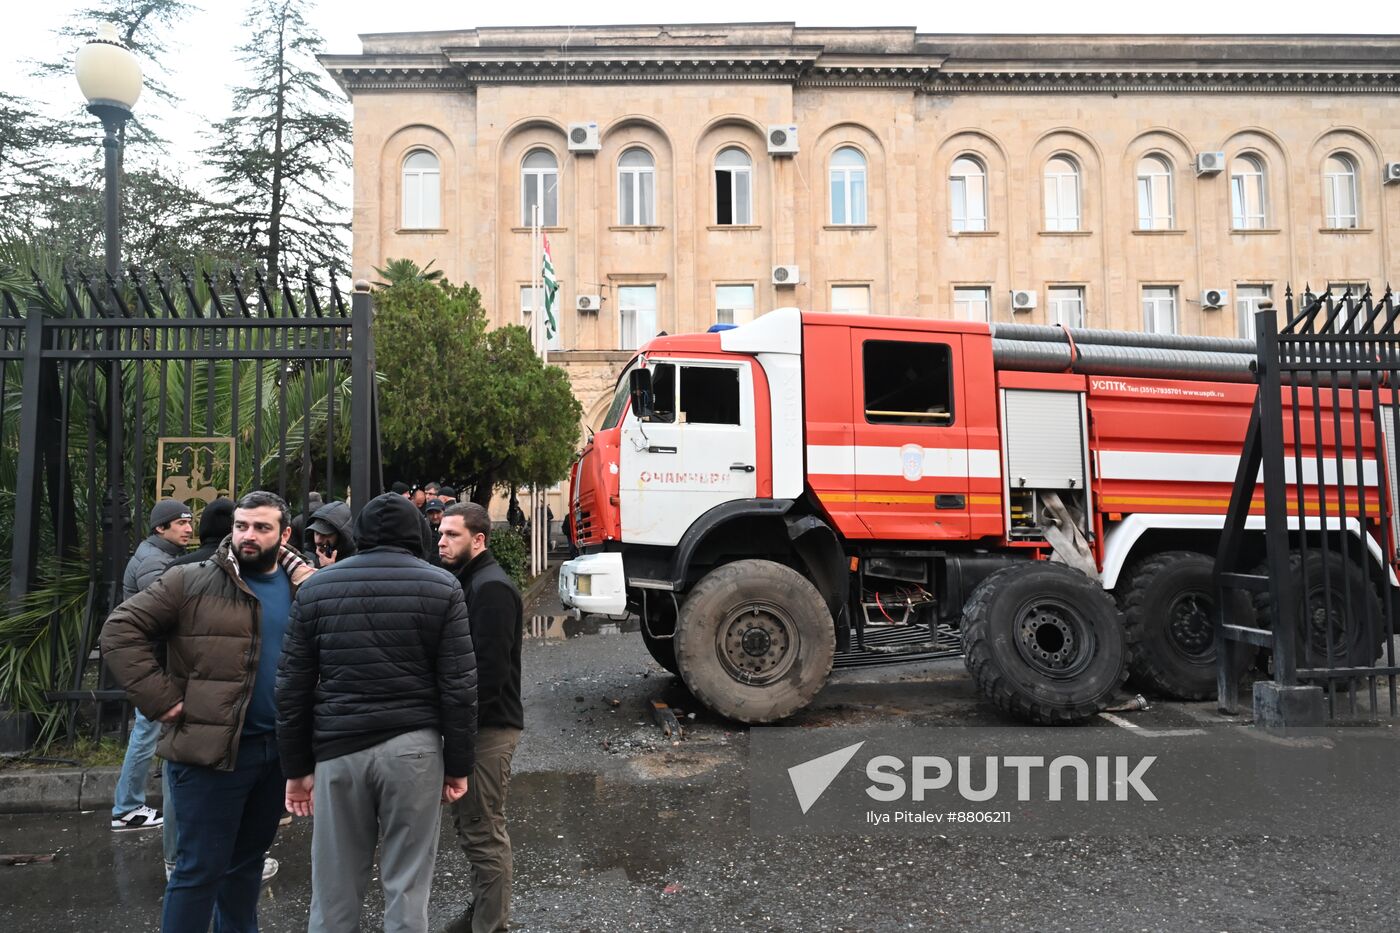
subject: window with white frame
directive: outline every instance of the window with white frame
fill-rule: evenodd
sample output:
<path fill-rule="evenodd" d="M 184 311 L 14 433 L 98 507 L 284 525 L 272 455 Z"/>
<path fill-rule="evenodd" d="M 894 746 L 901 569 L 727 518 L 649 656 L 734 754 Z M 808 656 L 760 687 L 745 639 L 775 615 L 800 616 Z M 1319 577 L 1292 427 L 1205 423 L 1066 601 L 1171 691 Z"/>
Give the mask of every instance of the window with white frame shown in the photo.
<path fill-rule="evenodd" d="M 1078 165 L 1068 156 L 1058 154 L 1046 163 L 1044 178 L 1045 212 L 1045 230 L 1050 231 L 1076 231 L 1081 229 L 1080 176 Z"/>
<path fill-rule="evenodd" d="M 1057 286 L 1048 289 L 1050 323 L 1061 325 L 1068 328 L 1084 328 L 1085 312 L 1084 287 L 1076 286 Z"/>
<path fill-rule="evenodd" d="M 1177 330 L 1177 288 L 1173 286 L 1143 286 L 1142 293 L 1144 329 L 1147 333 L 1163 334 L 1175 334 Z"/>
<path fill-rule="evenodd" d="M 440 166 L 438 158 L 431 152 L 424 150 L 415 150 L 404 159 L 402 173 L 402 226 L 407 229 L 434 229 L 441 227 L 440 194 Z"/>
<path fill-rule="evenodd" d="M 529 286 L 520 286 L 520 299 L 522 315 L 524 325 L 533 336 L 535 323 L 534 314 L 537 309 L 543 314 L 544 308 L 543 289 Z M 551 350 L 563 350 L 561 331 L 562 323 L 560 309 L 562 292 L 556 292 L 554 314 L 556 325 L 553 335 L 546 338 L 546 349 Z"/>
<path fill-rule="evenodd" d="M 544 149 L 534 149 L 528 153 L 523 161 L 521 170 L 522 198 L 522 226 L 530 226 L 533 222 L 533 207 L 541 207 L 540 224 L 546 227 L 558 226 L 558 163 L 553 153 Z"/>
<path fill-rule="evenodd" d="M 1358 300 L 1366 293 L 1369 284 L 1364 281 L 1328 281 L 1329 290 L 1335 301 L 1339 301 L 1349 292 L 1352 298 Z"/>
<path fill-rule="evenodd" d="M 954 317 L 959 320 L 982 322 L 990 322 L 991 318 L 990 287 L 955 287 L 953 291 L 953 303 Z"/>
<path fill-rule="evenodd" d="M 652 285 L 619 286 L 618 295 L 620 344 L 622 349 L 636 349 L 653 337 L 657 331 L 657 287 Z"/>
<path fill-rule="evenodd" d="M 1163 155 L 1149 154 L 1140 159 L 1137 169 L 1138 213 L 1138 230 L 1173 230 L 1174 213 L 1171 164 Z"/>
<path fill-rule="evenodd" d="M 1256 339 L 1255 315 L 1260 309 L 1261 304 L 1271 299 L 1271 286 L 1266 284 L 1240 284 L 1235 287 L 1235 305 L 1239 321 L 1239 333 L 1241 337 L 1251 340 Z"/>
<path fill-rule="evenodd" d="M 866 159 L 857 149 L 848 146 L 839 148 L 832 155 L 829 175 L 831 224 L 836 225 L 864 225 L 867 220 L 866 195 Z"/>
<path fill-rule="evenodd" d="M 1258 156 L 1251 154 L 1241 154 L 1233 160 L 1231 170 L 1232 225 L 1234 229 L 1264 229 L 1266 222 L 1266 191 L 1264 163 Z"/>
<path fill-rule="evenodd" d="M 746 152 L 736 147 L 731 147 L 722 150 L 717 156 L 715 165 L 716 207 L 716 225 L 747 225 L 752 223 L 752 160 Z"/>
<path fill-rule="evenodd" d="M 965 155 L 954 160 L 950 174 L 951 225 L 953 232 L 975 232 L 986 231 L 988 227 L 986 170 L 982 162 L 974 157 Z"/>
<path fill-rule="evenodd" d="M 831 311 L 835 313 L 864 314 L 870 314 L 870 287 L 866 285 L 834 285 L 831 289 Z"/>
<path fill-rule="evenodd" d="M 1328 156 L 1323 173 L 1326 226 L 1332 229 L 1353 229 L 1359 226 L 1358 213 L 1357 163 L 1349 154 L 1339 152 Z"/>
<path fill-rule="evenodd" d="M 655 162 L 651 152 L 635 146 L 623 152 L 618 162 L 618 224 L 624 226 L 649 226 L 655 224 Z"/>
<path fill-rule="evenodd" d="M 731 324 L 744 324 L 752 321 L 754 313 L 755 287 L 751 284 L 741 285 L 717 285 L 715 291 L 716 323 Z"/>

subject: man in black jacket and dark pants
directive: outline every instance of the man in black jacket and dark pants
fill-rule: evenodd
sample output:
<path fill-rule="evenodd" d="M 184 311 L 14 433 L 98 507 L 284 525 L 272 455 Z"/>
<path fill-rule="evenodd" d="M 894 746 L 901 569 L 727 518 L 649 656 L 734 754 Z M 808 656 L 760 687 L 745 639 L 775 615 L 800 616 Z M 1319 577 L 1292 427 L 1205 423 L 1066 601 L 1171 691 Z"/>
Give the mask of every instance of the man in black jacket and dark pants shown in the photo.
<path fill-rule="evenodd" d="M 457 574 L 465 593 L 478 667 L 478 734 L 475 765 L 468 792 L 456 803 L 454 815 L 459 841 L 472 867 L 472 898 L 470 910 L 448 927 L 449 933 L 470 930 L 476 933 L 506 930 L 509 922 L 512 857 L 505 812 L 511 761 L 523 728 L 523 708 L 521 699 L 522 599 L 517 588 L 486 547 L 492 526 L 487 511 L 475 503 L 449 505 L 440 524 L 438 548 L 443 566 Z"/>
<path fill-rule="evenodd" d="M 296 593 L 277 677 L 277 731 L 289 809 L 297 815 L 313 815 L 311 933 L 358 930 L 362 895 L 370 876 L 376 845 L 381 841 L 380 868 L 385 900 L 384 929 L 426 932 L 428 903 L 442 804 L 455 802 L 466 792 L 473 769 L 477 711 L 477 671 L 463 590 L 452 575 L 423 561 L 423 520 L 417 509 L 401 496 L 385 494 L 367 503 L 354 524 L 359 553 L 318 572 Z"/>

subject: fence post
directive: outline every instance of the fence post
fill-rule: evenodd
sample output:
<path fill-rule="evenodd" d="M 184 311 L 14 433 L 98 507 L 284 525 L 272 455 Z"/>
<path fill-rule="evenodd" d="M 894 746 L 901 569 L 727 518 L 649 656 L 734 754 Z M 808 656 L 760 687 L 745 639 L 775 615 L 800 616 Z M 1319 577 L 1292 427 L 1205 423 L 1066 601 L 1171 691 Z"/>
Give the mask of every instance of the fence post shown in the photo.
<path fill-rule="evenodd" d="M 351 301 L 352 380 L 350 461 L 351 465 L 351 511 L 355 516 L 377 492 L 383 481 L 378 477 L 377 433 L 374 414 L 374 363 L 372 325 L 373 304 L 368 281 L 358 279 L 355 283 Z"/>
<path fill-rule="evenodd" d="M 42 454 L 39 438 L 41 414 L 40 395 L 40 376 L 42 361 L 44 315 L 38 301 L 27 302 L 24 355 L 21 368 L 21 390 L 22 396 L 11 561 L 10 599 L 12 606 L 30 592 L 35 580 L 40 518 L 39 501 L 39 482 Z"/>

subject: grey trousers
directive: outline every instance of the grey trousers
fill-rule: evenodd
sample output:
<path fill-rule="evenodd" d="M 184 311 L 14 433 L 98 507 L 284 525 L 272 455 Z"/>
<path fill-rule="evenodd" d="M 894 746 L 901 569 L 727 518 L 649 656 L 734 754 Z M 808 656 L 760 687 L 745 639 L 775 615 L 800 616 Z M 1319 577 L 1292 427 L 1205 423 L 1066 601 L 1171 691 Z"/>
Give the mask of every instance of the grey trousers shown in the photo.
<path fill-rule="evenodd" d="M 479 730 L 476 745 L 476 764 L 469 781 L 468 792 L 454 804 L 454 816 L 459 842 L 470 863 L 473 899 L 470 912 L 472 933 L 497 933 L 508 929 L 510 910 L 512 875 L 512 850 L 506 823 L 505 810 L 511 771 L 511 761 L 521 734 L 520 729 L 487 727 Z"/>
<path fill-rule="evenodd" d="M 309 933 L 358 933 L 365 891 L 371 876 L 376 845 L 380 844 L 380 872 L 385 901 L 384 933 L 425 933 L 428 929 L 428 903 L 439 834 L 444 769 L 440 736 L 435 729 L 426 729 L 397 736 L 374 747 L 316 764 L 313 793 L 312 890 Z"/>

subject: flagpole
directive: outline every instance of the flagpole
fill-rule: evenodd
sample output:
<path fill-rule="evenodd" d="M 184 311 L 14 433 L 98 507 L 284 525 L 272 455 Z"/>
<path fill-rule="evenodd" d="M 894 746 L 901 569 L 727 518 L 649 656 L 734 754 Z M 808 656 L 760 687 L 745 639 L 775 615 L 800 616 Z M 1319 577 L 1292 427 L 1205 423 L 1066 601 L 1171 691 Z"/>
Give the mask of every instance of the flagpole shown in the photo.
<path fill-rule="evenodd" d="M 533 204 L 531 215 L 531 282 L 530 317 L 529 326 L 532 348 L 538 355 L 540 342 L 538 337 L 542 312 L 539 306 L 541 294 L 541 251 L 540 204 Z M 531 531 L 530 554 L 532 578 L 542 571 L 538 540 L 538 495 L 535 485 L 531 484 L 529 497 L 531 518 L 530 523 Z"/>

